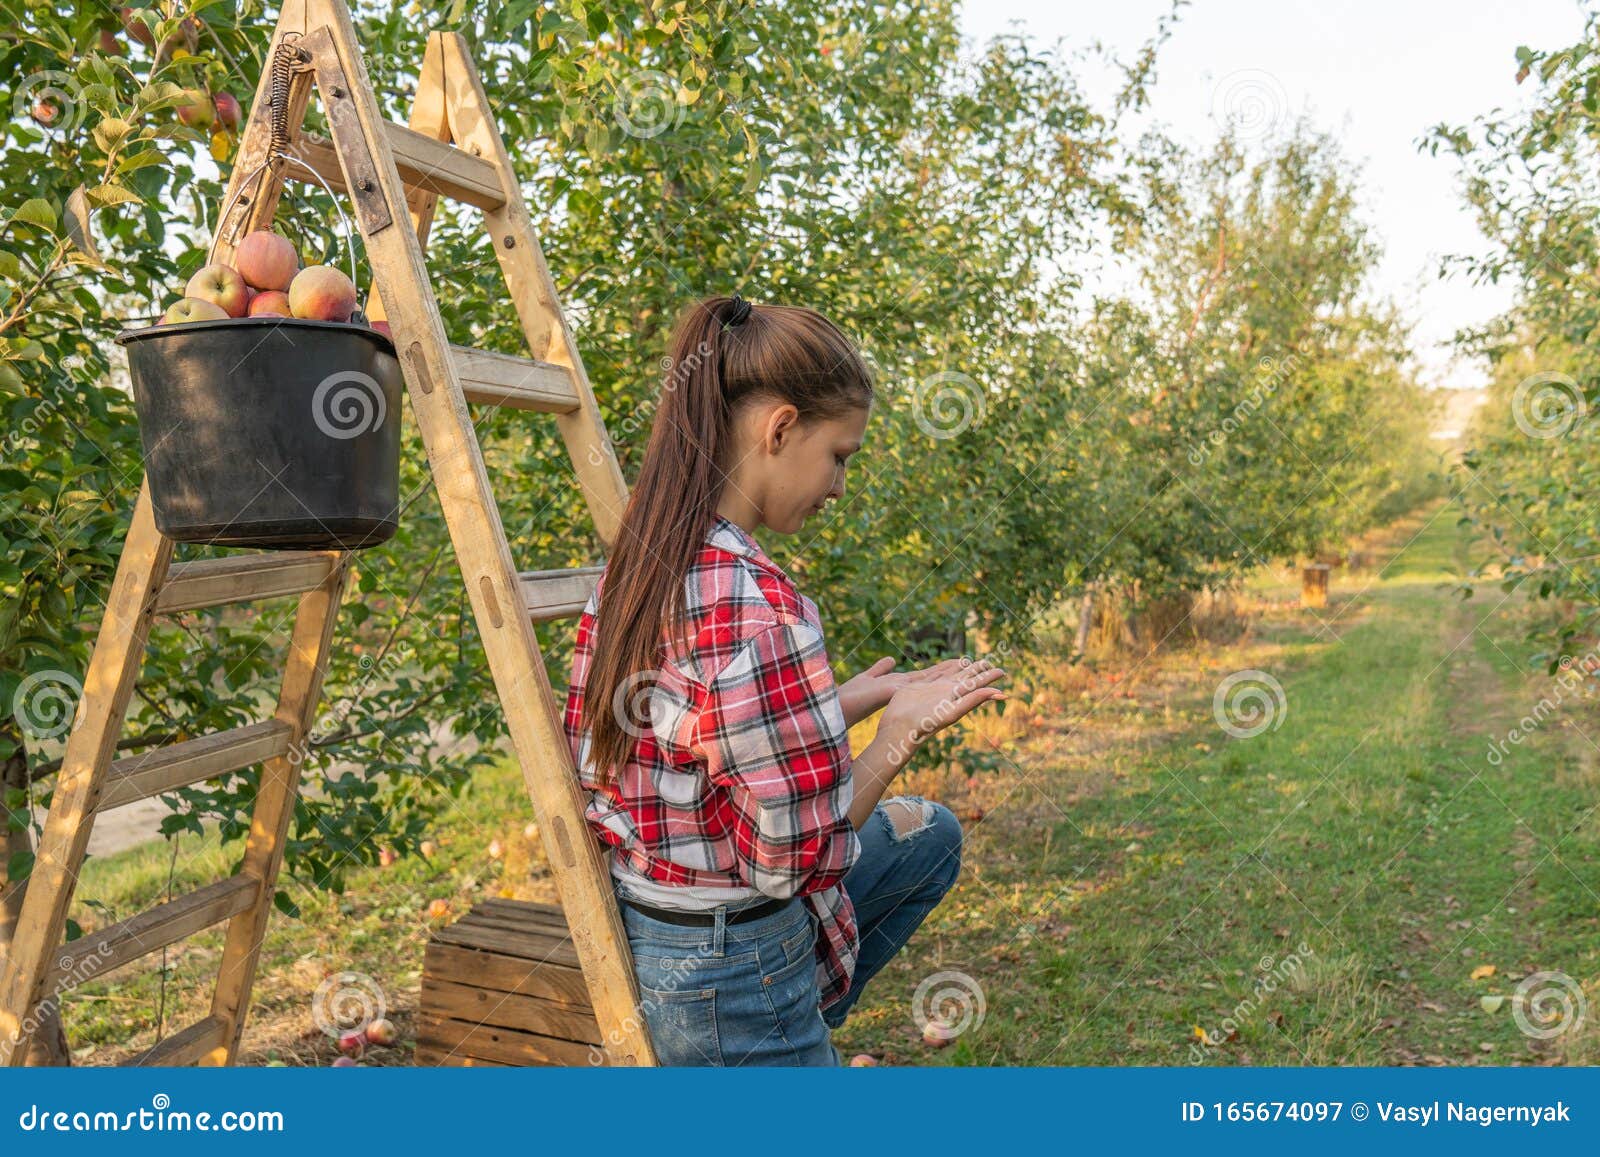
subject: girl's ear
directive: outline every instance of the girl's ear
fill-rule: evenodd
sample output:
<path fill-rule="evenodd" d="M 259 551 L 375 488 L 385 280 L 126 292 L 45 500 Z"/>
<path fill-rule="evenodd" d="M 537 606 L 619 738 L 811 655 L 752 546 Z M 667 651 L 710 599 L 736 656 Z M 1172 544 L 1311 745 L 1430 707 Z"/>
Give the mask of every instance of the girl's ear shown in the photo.
<path fill-rule="evenodd" d="M 786 440 L 793 436 L 798 423 L 799 415 L 796 407 L 788 402 L 776 405 L 769 411 L 764 424 L 764 442 L 769 453 L 776 454 L 782 450 Z"/>

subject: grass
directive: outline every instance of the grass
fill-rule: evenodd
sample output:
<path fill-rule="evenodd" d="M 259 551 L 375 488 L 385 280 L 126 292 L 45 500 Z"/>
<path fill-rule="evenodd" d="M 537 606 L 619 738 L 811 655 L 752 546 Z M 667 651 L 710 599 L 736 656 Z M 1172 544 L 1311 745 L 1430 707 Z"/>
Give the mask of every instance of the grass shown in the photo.
<path fill-rule="evenodd" d="M 1240 639 L 1088 668 L 1057 666 L 974 735 L 1001 756 L 1001 771 L 970 776 L 950 768 L 913 768 L 895 788 L 945 800 L 968 826 L 962 881 L 896 960 L 875 978 L 835 1042 L 894 1064 L 1540 1064 L 1600 1062 L 1600 1010 L 1547 1025 L 1539 1016 L 1557 1005 L 1517 998 L 1526 978 L 1556 973 L 1554 995 L 1587 1005 L 1600 983 L 1600 784 L 1597 712 L 1572 678 L 1549 713 L 1555 682 L 1524 667 L 1529 606 L 1491 590 L 1463 602 L 1452 589 L 1467 547 L 1448 507 L 1391 528 L 1379 571 L 1336 575 L 1328 608 L 1302 611 L 1285 575 L 1258 574 L 1238 600 L 1250 623 Z M 478 779 L 437 834 L 436 856 L 359 872 L 342 898 L 290 886 L 305 919 L 273 918 L 241 1060 L 320 1063 L 334 1054 L 311 1016 L 317 985 L 342 970 L 369 976 L 409 1040 L 430 899 L 447 898 L 458 915 L 483 894 L 555 898 L 516 767 L 507 762 Z M 88 1064 L 112 1061 L 152 1042 L 160 973 L 147 959 L 72 994 L 65 1009 L 70 1038 Z M 118 918 L 164 895 L 171 852 L 161 843 L 89 862 L 80 894 L 107 900 Z M 191 938 L 168 955 L 167 1031 L 206 1014 L 221 937 Z M 1212 695 L 1229 674 L 1267 672 L 1266 728 L 1242 739 L 1219 726 Z M 915 999 L 921 983 L 936 974 L 965 993 L 966 1027 L 949 1048 L 922 1045 Z M 186 836 L 177 856 L 177 889 L 217 878 L 238 853 Z M 1531 734 L 1492 760 L 1489 746 L 1537 710 Z M 405 1046 L 381 1055 L 379 1063 L 407 1063 Z M 507 847 L 497 861 L 484 853 L 491 837 Z"/>

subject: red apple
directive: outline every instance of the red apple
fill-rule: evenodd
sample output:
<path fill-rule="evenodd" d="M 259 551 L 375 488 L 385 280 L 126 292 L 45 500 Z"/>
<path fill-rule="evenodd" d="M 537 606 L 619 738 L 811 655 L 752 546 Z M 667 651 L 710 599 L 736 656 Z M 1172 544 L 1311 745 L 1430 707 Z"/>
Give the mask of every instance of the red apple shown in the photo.
<path fill-rule="evenodd" d="M 355 285 L 346 275 L 330 266 L 314 265 L 305 268 L 295 275 L 288 292 L 293 314 L 297 318 L 327 321 L 346 322 L 356 307 L 357 293 Z"/>
<path fill-rule="evenodd" d="M 878 1067 L 878 1060 L 869 1054 L 857 1054 L 850 1059 L 849 1067 Z"/>
<path fill-rule="evenodd" d="M 396 852 L 391 848 L 386 847 L 380 850 L 379 861 L 380 866 L 386 867 L 390 866 L 397 861 L 398 857 Z"/>
<path fill-rule="evenodd" d="M 220 320 L 228 318 L 228 314 L 222 307 L 211 301 L 192 297 L 184 297 L 167 309 L 158 324 L 177 323 L 205 320 Z"/>
<path fill-rule="evenodd" d="M 427 916 L 431 919 L 439 919 L 448 916 L 450 911 L 449 901 L 444 899 L 435 899 L 428 905 Z"/>
<path fill-rule="evenodd" d="M 393 336 L 390 324 L 387 320 L 380 320 L 369 322 L 370 328 L 386 336 L 392 341 Z"/>
<path fill-rule="evenodd" d="M 299 259 L 293 245 L 288 239 L 269 230 L 257 230 L 248 234 L 240 243 L 234 255 L 234 265 L 240 272 L 247 284 L 259 290 L 287 291 L 299 269 Z"/>
<path fill-rule="evenodd" d="M 42 126 L 48 127 L 56 122 L 60 115 L 60 108 L 46 100 L 37 101 L 31 111 L 32 118 Z"/>
<path fill-rule="evenodd" d="M 238 100 L 229 92 L 220 92 L 215 94 L 213 99 L 218 124 L 225 129 L 232 131 L 238 127 L 240 120 L 241 112 Z"/>
<path fill-rule="evenodd" d="M 208 130 L 214 124 L 215 112 L 210 96 L 202 89 L 191 88 L 184 90 L 183 99 L 177 106 L 178 118 L 184 125 L 201 130 Z"/>
<path fill-rule="evenodd" d="M 231 317 L 245 316 L 249 303 L 248 290 L 243 278 L 236 269 L 231 266 L 218 262 L 206 266 L 191 277 L 186 287 L 186 296 L 208 300 L 218 305 Z"/>
<path fill-rule="evenodd" d="M 942 1048 L 953 1042 L 958 1034 L 953 1027 L 940 1020 L 930 1020 L 925 1026 L 922 1034 L 924 1043 L 935 1048 Z"/>
<path fill-rule="evenodd" d="M 154 37 L 148 26 L 136 14 L 136 10 L 128 6 L 119 7 L 119 14 L 125 28 L 134 39 L 146 47 L 152 47 L 154 43 Z"/>
<path fill-rule="evenodd" d="M 398 1032 L 393 1022 L 385 1018 L 380 1018 L 371 1022 L 365 1029 L 365 1035 L 368 1042 L 372 1044 L 387 1047 L 394 1045 L 398 1039 Z"/>
<path fill-rule="evenodd" d="M 358 1030 L 342 1034 L 339 1040 L 339 1051 L 347 1058 L 358 1058 L 364 1053 L 368 1040 L 364 1033 Z"/>
<path fill-rule="evenodd" d="M 280 291 L 259 291 L 251 301 L 248 308 L 248 316 L 254 317 L 261 316 L 292 317 L 288 295 Z"/>
<path fill-rule="evenodd" d="M 105 54 L 115 56 L 124 54 L 121 42 L 113 30 L 106 28 L 101 28 L 98 33 L 98 46 L 101 52 Z"/>
<path fill-rule="evenodd" d="M 353 1057 L 347 1056 L 340 1056 L 333 1061 L 330 1067 L 363 1067 Z"/>

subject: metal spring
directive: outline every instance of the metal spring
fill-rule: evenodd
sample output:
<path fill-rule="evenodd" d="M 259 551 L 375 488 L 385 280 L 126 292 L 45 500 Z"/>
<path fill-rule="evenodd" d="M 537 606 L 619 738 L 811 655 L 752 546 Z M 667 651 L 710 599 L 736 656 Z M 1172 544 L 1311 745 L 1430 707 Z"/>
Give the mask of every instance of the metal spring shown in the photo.
<path fill-rule="evenodd" d="M 267 154 L 269 161 L 279 157 L 289 141 L 289 112 L 290 90 L 294 65 L 303 58 L 303 50 L 292 46 L 287 37 L 277 45 L 270 66 L 271 102 L 270 119 L 270 140 Z"/>

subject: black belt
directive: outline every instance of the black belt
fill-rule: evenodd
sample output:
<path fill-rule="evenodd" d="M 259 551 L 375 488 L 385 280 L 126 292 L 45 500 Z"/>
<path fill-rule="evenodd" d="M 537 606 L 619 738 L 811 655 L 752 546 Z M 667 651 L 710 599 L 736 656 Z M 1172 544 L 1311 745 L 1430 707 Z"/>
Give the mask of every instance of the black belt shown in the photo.
<path fill-rule="evenodd" d="M 664 909 L 619 896 L 621 902 L 655 919 L 674 924 L 700 926 L 711 926 L 715 924 L 715 910 L 695 911 Z M 728 911 L 725 917 L 725 924 L 734 924 L 750 921 L 783 909 L 791 902 L 787 899 L 773 898 L 755 905 Z"/>

